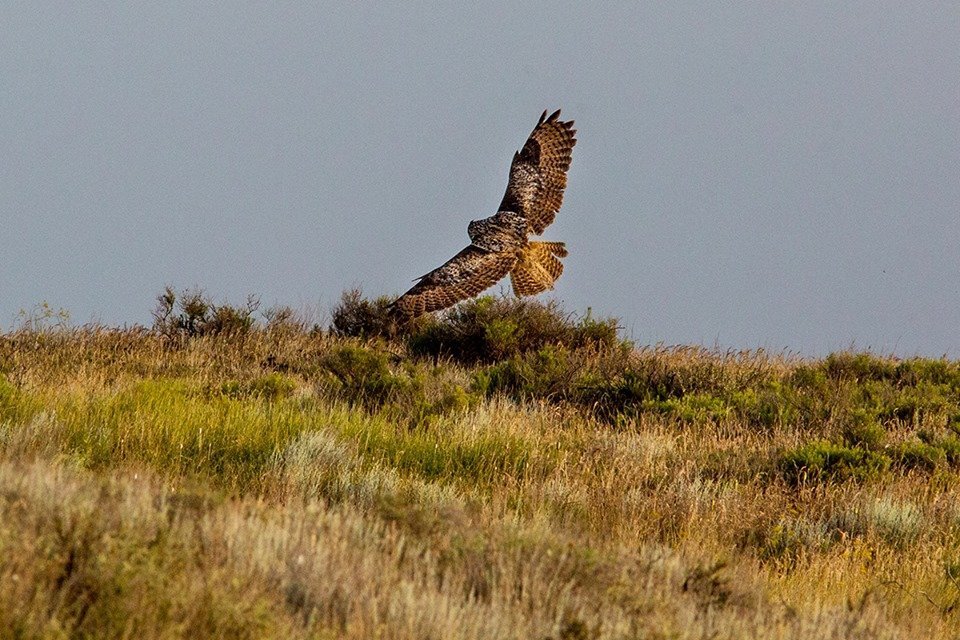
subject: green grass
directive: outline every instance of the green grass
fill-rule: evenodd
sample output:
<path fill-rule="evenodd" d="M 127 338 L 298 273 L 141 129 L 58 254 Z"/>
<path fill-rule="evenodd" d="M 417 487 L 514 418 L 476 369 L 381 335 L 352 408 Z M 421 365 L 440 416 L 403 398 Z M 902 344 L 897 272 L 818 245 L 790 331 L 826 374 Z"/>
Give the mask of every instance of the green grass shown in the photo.
<path fill-rule="evenodd" d="M 335 332 L 323 332 L 285 311 L 271 312 L 265 324 L 222 304 L 218 315 L 168 315 L 157 331 L 33 326 L 0 337 L 0 638 L 125 637 L 484 638 L 952 638 L 960 621 L 960 507 L 960 366 L 954 361 L 841 353 L 819 360 L 685 348 L 639 348 L 616 337 L 615 322 L 570 316 L 553 306 L 484 299 L 401 330 L 387 326 L 381 302 L 346 296 Z"/>
<path fill-rule="evenodd" d="M 148 464 L 160 472 L 185 475 L 198 474 L 219 486 L 240 491 L 254 490 L 275 453 L 311 423 L 310 415 L 299 410 L 295 402 L 265 400 L 260 394 L 244 401 L 225 395 L 208 397 L 197 384 L 175 379 L 154 379 L 131 383 L 119 388 L 98 393 L 72 392 L 26 396 L 17 399 L 18 405 L 45 406 L 45 413 L 37 413 L 27 422 L 10 421 L 4 425 L 4 439 L 10 447 L 26 440 L 68 457 L 73 463 L 94 470 L 126 465 Z"/>

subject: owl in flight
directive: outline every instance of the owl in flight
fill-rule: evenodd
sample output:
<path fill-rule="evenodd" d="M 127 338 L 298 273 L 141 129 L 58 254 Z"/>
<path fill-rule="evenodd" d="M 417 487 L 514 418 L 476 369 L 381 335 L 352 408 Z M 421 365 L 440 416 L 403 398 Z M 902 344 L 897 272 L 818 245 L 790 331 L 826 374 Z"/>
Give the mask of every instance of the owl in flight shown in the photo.
<path fill-rule="evenodd" d="M 560 121 L 558 110 L 548 117 L 545 111 L 521 150 L 514 154 L 506 192 L 495 216 L 470 222 L 467 229 L 471 243 L 443 265 L 420 277 L 415 285 L 390 305 L 393 313 L 405 319 L 411 319 L 424 313 L 443 309 L 477 295 L 510 274 L 513 291 L 518 296 L 534 295 L 551 288 L 564 270 L 560 259 L 568 255 L 564 243 L 531 241 L 530 236 L 539 235 L 552 223 L 561 206 L 573 149 L 576 143 L 574 121 Z"/>

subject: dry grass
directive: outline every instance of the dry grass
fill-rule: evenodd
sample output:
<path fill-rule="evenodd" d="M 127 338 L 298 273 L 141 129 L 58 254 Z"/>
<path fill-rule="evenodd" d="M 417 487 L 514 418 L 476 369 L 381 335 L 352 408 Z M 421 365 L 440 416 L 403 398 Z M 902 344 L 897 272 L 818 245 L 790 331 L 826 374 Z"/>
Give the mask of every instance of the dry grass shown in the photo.
<path fill-rule="evenodd" d="M 0 337 L 0 638 L 92 637 L 549 638 L 951 638 L 960 622 L 960 509 L 956 505 L 960 451 L 953 448 L 960 402 L 958 364 L 842 353 L 820 362 L 755 353 L 716 354 L 695 349 L 638 350 L 610 342 L 543 344 L 544 331 L 520 334 L 500 360 L 458 362 L 439 351 L 419 358 L 417 336 L 364 342 L 281 323 L 227 335 L 165 337 L 145 330 L 33 328 Z M 496 318 L 500 341 L 507 322 Z M 522 335 L 539 336 L 525 349 Z"/>

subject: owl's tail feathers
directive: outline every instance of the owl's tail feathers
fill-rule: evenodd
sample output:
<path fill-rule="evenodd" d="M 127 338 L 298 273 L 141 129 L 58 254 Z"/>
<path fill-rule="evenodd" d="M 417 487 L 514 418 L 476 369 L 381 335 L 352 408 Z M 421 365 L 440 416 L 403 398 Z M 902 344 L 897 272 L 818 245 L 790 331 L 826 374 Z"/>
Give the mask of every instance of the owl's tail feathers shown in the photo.
<path fill-rule="evenodd" d="M 563 242 L 530 242 L 521 254 L 517 262 L 510 273 L 513 291 L 519 297 L 533 295 L 553 288 L 554 284 L 563 272 L 563 265 L 559 259 L 569 255 Z"/>

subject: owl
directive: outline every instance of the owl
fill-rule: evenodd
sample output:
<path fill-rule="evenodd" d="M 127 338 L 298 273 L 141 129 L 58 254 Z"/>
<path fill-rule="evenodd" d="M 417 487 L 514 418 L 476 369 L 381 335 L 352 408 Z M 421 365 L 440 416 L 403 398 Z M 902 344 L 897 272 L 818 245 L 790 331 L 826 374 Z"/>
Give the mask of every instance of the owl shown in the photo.
<path fill-rule="evenodd" d="M 521 150 L 514 154 L 506 192 L 495 214 L 484 219 L 471 221 L 467 228 L 470 244 L 442 265 L 417 279 L 416 284 L 389 306 L 393 314 L 403 319 L 411 319 L 427 312 L 441 310 L 479 294 L 509 274 L 514 293 L 518 296 L 529 296 L 551 289 L 564 269 L 560 259 L 568 255 L 564 242 L 531 241 L 531 236 L 540 236 L 553 221 L 562 204 L 567 175 L 576 141 L 573 121 L 562 121 L 558 110 L 549 116 L 544 112 Z"/>

